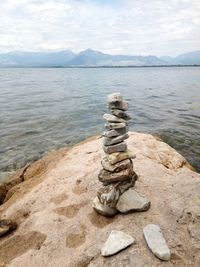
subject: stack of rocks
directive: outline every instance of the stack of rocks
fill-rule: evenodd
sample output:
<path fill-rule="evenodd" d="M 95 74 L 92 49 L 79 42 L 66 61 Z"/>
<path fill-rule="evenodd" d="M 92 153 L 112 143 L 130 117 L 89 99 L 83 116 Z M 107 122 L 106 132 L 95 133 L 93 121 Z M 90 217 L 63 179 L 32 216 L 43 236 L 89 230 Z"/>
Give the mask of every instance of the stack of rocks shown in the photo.
<path fill-rule="evenodd" d="M 106 122 L 105 126 L 106 130 L 103 134 L 103 149 L 106 155 L 101 162 L 103 168 L 100 172 L 98 176 L 100 182 L 104 185 L 98 190 L 97 195 L 93 202 L 93 208 L 99 213 L 106 216 L 112 216 L 116 214 L 117 210 L 116 206 L 118 201 L 120 197 L 125 191 L 134 186 L 137 176 L 133 169 L 133 165 L 132 158 L 134 158 L 134 154 L 127 149 L 127 145 L 125 141 L 128 137 L 128 120 L 130 120 L 130 116 L 124 112 L 128 110 L 128 103 L 124 101 L 120 93 L 114 93 L 108 96 L 108 107 L 112 114 L 104 114 L 104 118 Z"/>

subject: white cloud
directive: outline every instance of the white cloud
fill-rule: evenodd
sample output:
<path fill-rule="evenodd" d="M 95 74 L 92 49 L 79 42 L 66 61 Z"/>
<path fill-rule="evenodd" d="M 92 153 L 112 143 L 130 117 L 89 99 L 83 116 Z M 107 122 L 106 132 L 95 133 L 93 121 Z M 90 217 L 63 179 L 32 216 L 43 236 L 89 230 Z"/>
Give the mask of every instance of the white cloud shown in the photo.
<path fill-rule="evenodd" d="M 31 51 L 50 50 L 61 50 L 69 48 L 75 51 L 78 51 L 89 48 L 88 47 L 109 53 L 136 54 L 175 55 L 187 51 L 200 50 L 200 2 L 195 0 L 134 0 L 48 0 L 0 0 L 0 52 L 19 50 Z"/>

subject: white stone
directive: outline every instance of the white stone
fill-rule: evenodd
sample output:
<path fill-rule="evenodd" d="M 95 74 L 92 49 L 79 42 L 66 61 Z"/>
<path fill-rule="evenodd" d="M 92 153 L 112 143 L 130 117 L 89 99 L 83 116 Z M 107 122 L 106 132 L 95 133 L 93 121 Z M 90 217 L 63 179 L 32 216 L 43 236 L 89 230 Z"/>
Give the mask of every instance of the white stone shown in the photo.
<path fill-rule="evenodd" d="M 171 254 L 164 237 L 159 226 L 154 224 L 148 224 L 143 230 L 144 236 L 146 241 L 149 248 L 155 256 L 162 260 L 167 261 L 171 258 L 170 257 Z"/>
<path fill-rule="evenodd" d="M 117 204 L 116 207 L 120 212 L 125 213 L 131 211 L 145 211 L 149 209 L 150 205 L 150 201 L 145 197 L 141 195 L 137 192 L 131 188 L 130 189 L 126 191 L 121 195 Z"/>
<path fill-rule="evenodd" d="M 102 248 L 101 247 L 101 252 L 102 256 L 109 256 L 114 254 L 124 249 L 137 241 L 131 236 L 121 231 L 112 230 L 107 240 L 104 244 Z"/>

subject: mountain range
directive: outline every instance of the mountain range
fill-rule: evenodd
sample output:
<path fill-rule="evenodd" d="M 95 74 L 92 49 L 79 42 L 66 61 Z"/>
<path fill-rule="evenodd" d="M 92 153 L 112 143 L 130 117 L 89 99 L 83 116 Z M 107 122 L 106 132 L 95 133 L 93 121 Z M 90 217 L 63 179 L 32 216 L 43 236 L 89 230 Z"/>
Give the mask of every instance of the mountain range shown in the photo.
<path fill-rule="evenodd" d="M 161 57 L 154 56 L 150 55 L 149 56 L 125 55 L 113 55 L 107 54 L 97 51 L 90 49 L 88 49 L 76 54 L 70 50 L 61 51 L 57 52 L 11 52 L 0 54 L 0 67 L 113 67 L 117 66 L 121 67 L 132 66 L 153 66 L 186 65 L 200 65 L 200 50 L 182 54 L 178 56 L 174 57 L 167 56 Z"/>

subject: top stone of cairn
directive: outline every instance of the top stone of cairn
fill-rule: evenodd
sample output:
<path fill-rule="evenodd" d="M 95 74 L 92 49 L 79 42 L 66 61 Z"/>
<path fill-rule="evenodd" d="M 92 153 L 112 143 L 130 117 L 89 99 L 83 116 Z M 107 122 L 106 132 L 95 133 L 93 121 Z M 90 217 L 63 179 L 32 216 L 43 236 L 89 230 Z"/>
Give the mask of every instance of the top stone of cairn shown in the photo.
<path fill-rule="evenodd" d="M 123 99 L 120 93 L 119 92 L 115 92 L 117 93 L 110 94 L 107 99 L 108 107 L 108 108 L 112 110 L 113 109 L 117 109 L 125 111 L 128 110 L 128 102 L 124 101 L 123 100 Z"/>

